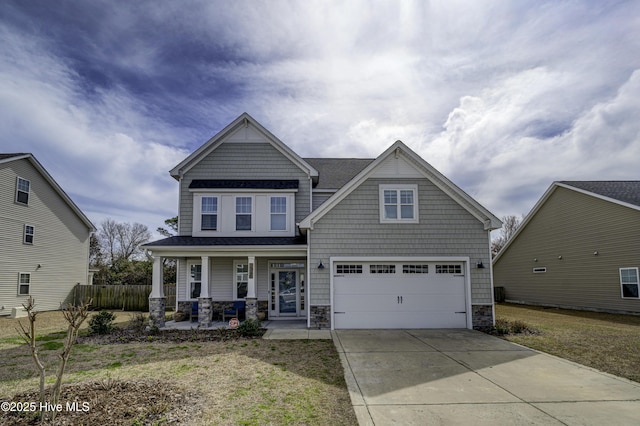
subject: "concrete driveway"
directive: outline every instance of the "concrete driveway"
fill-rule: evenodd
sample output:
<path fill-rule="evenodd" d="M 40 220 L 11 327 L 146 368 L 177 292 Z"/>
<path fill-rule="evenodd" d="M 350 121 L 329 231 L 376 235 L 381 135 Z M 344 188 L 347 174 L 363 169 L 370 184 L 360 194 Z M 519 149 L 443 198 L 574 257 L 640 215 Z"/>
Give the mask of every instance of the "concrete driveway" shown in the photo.
<path fill-rule="evenodd" d="M 341 357 L 349 390 L 360 425 L 413 424 L 428 425 L 453 424 L 494 425 L 510 424 L 568 425 L 640 424 L 640 384 L 513 344 L 479 332 L 468 330 L 342 330 L 333 332 L 334 340 Z"/>

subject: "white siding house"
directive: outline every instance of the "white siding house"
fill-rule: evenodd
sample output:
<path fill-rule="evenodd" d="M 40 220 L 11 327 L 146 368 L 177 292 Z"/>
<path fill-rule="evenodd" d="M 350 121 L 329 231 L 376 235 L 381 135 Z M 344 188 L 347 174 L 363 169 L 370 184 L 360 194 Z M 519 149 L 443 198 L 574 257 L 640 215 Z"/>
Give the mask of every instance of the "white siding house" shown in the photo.
<path fill-rule="evenodd" d="M 14 308 L 19 308 L 31 295 L 35 300 L 37 310 L 56 310 L 67 300 L 76 284 L 86 284 L 88 277 L 88 263 L 90 234 L 96 230 L 92 224 L 35 158 L 32 154 L 0 154 L 0 315 L 11 315 Z"/>

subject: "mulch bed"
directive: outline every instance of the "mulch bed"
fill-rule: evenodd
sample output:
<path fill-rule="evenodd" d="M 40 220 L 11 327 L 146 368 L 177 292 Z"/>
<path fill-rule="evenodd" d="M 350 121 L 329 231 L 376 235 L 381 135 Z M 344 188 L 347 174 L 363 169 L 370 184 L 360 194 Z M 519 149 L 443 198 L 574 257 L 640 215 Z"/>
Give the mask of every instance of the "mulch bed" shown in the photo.
<path fill-rule="evenodd" d="M 169 343 L 226 341 L 240 339 L 260 339 L 266 331 L 266 329 L 259 329 L 255 336 L 243 336 L 236 330 L 227 329 L 207 330 L 196 329 L 188 330 L 172 330 L 142 331 L 126 329 L 117 329 L 110 333 L 103 335 L 96 335 L 78 336 L 77 343 L 91 344 L 146 343 L 152 342 Z"/>
<path fill-rule="evenodd" d="M 72 385 L 63 385 L 60 398 L 62 408 L 56 415 L 55 420 L 48 420 L 43 424 L 52 425 L 96 425 L 100 424 L 119 425 L 178 424 L 189 424 L 202 409 L 195 396 L 176 389 L 170 385 L 159 382 L 130 382 L 106 379 L 102 381 Z M 0 423 L 4 425 L 42 425 L 37 411 L 13 412 L 3 409 L 0 413 Z M 4 399 L 2 402 L 26 403 L 39 401 L 39 392 L 30 392 L 17 395 L 9 400 Z"/>

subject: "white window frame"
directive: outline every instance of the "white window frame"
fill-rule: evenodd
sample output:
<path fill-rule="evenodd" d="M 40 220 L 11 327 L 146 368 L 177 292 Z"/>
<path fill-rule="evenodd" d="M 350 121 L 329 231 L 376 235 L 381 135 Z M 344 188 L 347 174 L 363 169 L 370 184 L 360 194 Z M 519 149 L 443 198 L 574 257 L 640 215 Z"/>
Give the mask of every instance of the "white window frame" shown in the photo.
<path fill-rule="evenodd" d="M 203 232 L 217 232 L 220 228 L 219 215 L 220 217 L 220 200 L 218 196 L 210 195 L 203 195 L 199 197 L 200 200 L 199 204 L 200 210 L 200 224 L 199 229 Z M 215 229 L 204 229 L 202 219 L 204 215 L 215 216 L 216 218 L 216 225 Z M 209 212 L 204 212 L 203 207 L 204 200 L 209 198 L 215 200 L 215 211 Z"/>
<path fill-rule="evenodd" d="M 412 224 L 419 223 L 418 184 L 379 184 L 379 203 L 380 223 L 403 223 Z M 412 191 L 413 197 L 413 201 L 412 218 L 401 218 L 402 213 L 401 191 Z M 395 191 L 397 198 L 396 208 L 397 218 L 386 218 L 385 199 L 385 191 Z"/>
<path fill-rule="evenodd" d="M 234 198 L 234 202 L 233 206 L 234 210 L 235 232 L 252 232 L 254 229 L 254 222 L 255 214 L 254 216 L 255 206 L 255 197 L 252 195 L 239 195 L 232 197 Z M 250 215 L 250 229 L 238 229 L 238 215 Z M 243 198 L 250 199 L 250 209 L 249 213 L 243 212 L 238 213 L 238 200 Z"/>
<path fill-rule="evenodd" d="M 621 289 L 621 297 L 625 299 L 636 299 L 640 298 L 640 277 L 638 267 L 624 267 L 619 269 L 619 273 Z M 622 274 L 623 270 L 634 270 L 636 279 L 635 283 L 633 282 L 623 282 Z M 637 297 L 629 296 L 624 296 L 624 285 L 636 285 L 637 289 L 638 295 Z"/>
<path fill-rule="evenodd" d="M 197 301 L 199 297 L 193 298 L 192 295 L 192 284 L 199 282 L 201 287 L 200 295 L 202 291 L 202 261 L 187 261 L 187 284 L 186 288 L 188 300 L 193 301 Z M 191 270 L 193 266 L 200 266 L 200 274 L 201 272 L 200 280 L 192 280 L 191 275 Z"/>
<path fill-rule="evenodd" d="M 18 280 L 17 295 L 20 296 L 28 296 L 32 293 L 30 292 L 31 282 L 31 273 L 26 273 L 20 272 L 18 275 Z M 27 292 L 25 293 L 21 293 L 21 287 L 26 285 L 27 287 Z M 27 277 L 27 282 L 22 283 L 22 278 L 23 276 Z"/>
<path fill-rule="evenodd" d="M 238 298 L 238 283 L 246 283 L 248 288 L 249 270 L 249 262 L 246 260 L 236 260 L 233 264 L 233 301 L 240 300 L 245 300 L 246 296 L 242 298 Z M 246 271 L 238 272 L 238 266 L 246 266 Z M 240 280 L 238 275 L 246 275 L 246 282 L 244 279 Z"/>
<path fill-rule="evenodd" d="M 18 204 L 25 205 L 29 206 L 30 190 L 30 181 L 19 176 L 18 176 L 16 180 L 16 189 L 15 202 Z M 19 194 L 21 193 L 25 193 L 27 198 L 26 202 L 19 201 Z M 26 187 L 27 185 L 26 192 L 24 188 L 21 188 L 21 182 L 26 182 Z"/>
<path fill-rule="evenodd" d="M 35 228 L 33 225 L 25 224 L 23 230 L 23 244 L 32 245 L 33 245 L 34 241 L 35 232 Z M 30 236 L 31 240 L 32 241 L 27 241 L 28 236 L 29 238 Z M 30 228 L 31 232 L 29 234 L 28 230 Z"/>
<path fill-rule="evenodd" d="M 273 195 L 268 197 L 269 209 L 270 214 L 269 221 L 269 230 L 279 232 L 288 231 L 289 225 L 288 210 L 289 202 L 289 197 L 285 195 Z M 274 212 L 272 203 L 275 198 L 284 199 L 284 212 Z M 284 217 L 284 228 L 280 229 L 274 229 L 273 224 L 273 220 L 274 216 Z"/>

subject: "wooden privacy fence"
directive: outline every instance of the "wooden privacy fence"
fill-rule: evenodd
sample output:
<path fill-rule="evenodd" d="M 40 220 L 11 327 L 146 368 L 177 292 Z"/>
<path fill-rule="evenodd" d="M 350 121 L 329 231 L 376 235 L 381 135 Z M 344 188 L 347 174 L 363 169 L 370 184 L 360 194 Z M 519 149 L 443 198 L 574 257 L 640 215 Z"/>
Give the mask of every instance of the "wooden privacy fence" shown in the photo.
<path fill-rule="evenodd" d="M 73 292 L 73 300 L 76 305 L 81 301 L 85 300 L 92 299 L 91 309 L 118 309 L 126 311 L 148 311 L 149 307 L 148 300 L 149 295 L 152 289 L 152 285 L 76 285 Z M 170 309 L 174 309 L 176 302 L 176 288 L 175 284 L 164 284 L 164 292 L 166 299 L 166 307 Z"/>

